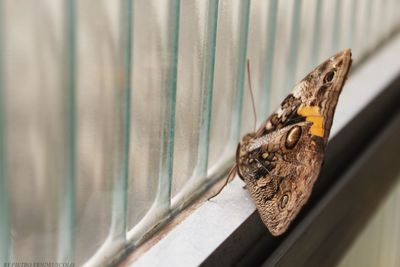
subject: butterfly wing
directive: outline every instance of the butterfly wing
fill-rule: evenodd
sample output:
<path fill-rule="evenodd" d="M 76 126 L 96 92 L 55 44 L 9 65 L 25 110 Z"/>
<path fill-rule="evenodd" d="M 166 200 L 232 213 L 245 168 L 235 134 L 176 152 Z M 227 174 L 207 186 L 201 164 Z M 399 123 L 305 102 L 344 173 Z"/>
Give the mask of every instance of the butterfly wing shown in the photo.
<path fill-rule="evenodd" d="M 313 185 L 319 173 L 323 160 L 323 148 L 322 139 L 310 136 L 308 132 L 313 125 L 309 122 L 303 122 L 288 126 L 264 136 L 252 139 L 239 147 L 238 154 L 238 174 L 245 181 L 263 221 L 273 235 L 278 235 L 283 233 L 308 199 Z"/>
<path fill-rule="evenodd" d="M 255 135 L 259 137 L 291 124 L 304 120 L 314 122 L 314 126 L 311 130 L 313 135 L 322 136 L 325 146 L 327 143 L 337 103 L 351 65 L 351 49 L 346 49 L 336 54 L 318 66 L 296 85 L 292 92 L 285 98 L 279 107 L 258 130 Z"/>
<path fill-rule="evenodd" d="M 328 141 L 330 131 L 337 102 L 351 65 L 351 51 L 347 49 L 333 56 L 318 66 L 300 82 L 284 100 L 279 107 L 260 128 L 257 132 L 245 136 L 238 148 L 236 161 L 239 175 L 246 183 L 263 221 L 273 235 L 279 235 L 284 232 L 309 198 L 313 185 L 319 174 L 324 156 L 325 147 Z"/>

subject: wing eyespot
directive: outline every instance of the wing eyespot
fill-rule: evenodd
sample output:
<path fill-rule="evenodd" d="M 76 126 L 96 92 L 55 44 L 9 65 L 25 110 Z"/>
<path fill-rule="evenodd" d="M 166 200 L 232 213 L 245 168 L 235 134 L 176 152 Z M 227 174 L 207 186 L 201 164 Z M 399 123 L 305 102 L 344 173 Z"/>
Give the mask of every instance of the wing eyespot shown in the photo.
<path fill-rule="evenodd" d="M 284 209 L 287 205 L 289 201 L 289 197 L 288 194 L 284 194 L 281 198 L 280 200 L 280 204 L 279 205 L 281 209 Z"/>
<path fill-rule="evenodd" d="M 325 75 L 324 79 L 324 83 L 328 83 L 332 82 L 336 73 L 335 69 L 334 71 L 333 69 L 332 71 L 330 71 Z"/>
<path fill-rule="evenodd" d="M 286 137 L 285 143 L 285 147 L 288 149 L 292 149 L 295 147 L 299 140 L 301 136 L 302 130 L 300 126 L 296 126 L 289 130 L 289 131 Z"/>

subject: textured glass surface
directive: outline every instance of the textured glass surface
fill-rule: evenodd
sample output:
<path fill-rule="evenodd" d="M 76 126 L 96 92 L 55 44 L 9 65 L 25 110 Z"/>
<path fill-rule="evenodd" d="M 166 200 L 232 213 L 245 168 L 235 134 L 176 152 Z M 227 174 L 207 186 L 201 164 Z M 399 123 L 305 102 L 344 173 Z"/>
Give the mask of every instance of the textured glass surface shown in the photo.
<path fill-rule="evenodd" d="M 3 40 L 4 53 L 3 66 L 7 66 L 4 70 L 6 107 L 5 111 L 7 143 L 7 169 L 9 177 L 10 206 L 12 230 L 12 252 L 14 260 L 23 262 L 46 261 L 56 261 L 58 252 L 59 218 L 64 192 L 63 186 L 68 172 L 68 144 L 66 127 L 68 108 L 63 69 L 64 61 L 63 47 L 64 43 L 63 19 L 64 15 L 59 7 L 63 5 L 61 1 L 42 1 L 38 2 L 22 1 L 5 1 L 4 6 L 4 18 L 6 25 Z"/>
<path fill-rule="evenodd" d="M 251 7 L 251 16 L 249 28 L 249 40 L 247 56 L 249 60 L 251 77 L 252 89 L 254 95 L 256 108 L 257 108 L 257 123 L 258 125 L 265 121 L 265 118 L 271 110 L 270 98 L 275 48 L 276 26 L 277 16 L 278 0 L 273 0 L 271 1 L 253 1 Z M 252 111 L 251 100 L 249 96 L 249 83 L 248 85 L 249 78 L 246 76 L 245 83 L 244 97 L 245 104 L 244 106 L 245 110 L 243 113 L 248 116 L 247 121 L 252 122 L 253 118 L 251 115 Z M 251 123 L 248 127 L 252 127 Z M 252 128 L 247 130 L 253 130 Z"/>
<path fill-rule="evenodd" d="M 206 1 L 198 0 L 200 1 L 183 1 L 181 5 L 178 66 L 177 94 L 175 138 L 174 156 L 174 165 L 172 189 L 172 194 L 175 195 L 184 186 L 185 182 L 189 181 L 197 184 L 201 183 L 201 179 L 205 179 L 207 174 L 207 163 L 208 153 L 211 104 L 213 89 L 215 44 L 218 9 L 218 1 L 214 0 Z"/>
<path fill-rule="evenodd" d="M 213 176 L 220 171 L 226 169 L 230 163 L 233 156 L 236 145 L 240 137 L 241 123 L 241 111 L 243 104 L 244 74 L 246 58 L 249 11 L 249 1 L 220 1 L 218 20 L 216 54 L 214 87 L 214 92 L 212 106 L 211 128 L 209 162 L 209 175 Z"/>
<path fill-rule="evenodd" d="M 121 148 L 119 143 L 122 133 L 120 122 L 121 113 L 119 108 L 124 106 L 120 96 L 122 89 L 120 83 L 123 74 L 120 66 L 119 49 L 119 26 L 120 6 L 106 1 L 76 1 L 76 7 L 79 11 L 76 15 L 76 32 L 78 41 L 76 49 L 76 63 L 79 68 L 79 74 L 76 79 L 76 198 L 77 205 L 76 213 L 76 262 L 81 263 L 88 259 L 105 240 L 109 230 L 111 219 L 111 208 L 113 181 L 119 173 L 118 169 L 123 161 L 121 155 Z"/>
<path fill-rule="evenodd" d="M 3 58 L 4 48 L 3 36 L 4 32 L 4 10 L 3 1 L 0 1 L 0 259 L 7 261 L 9 260 L 10 242 L 10 224 L 9 201 L 9 193 L 8 195 L 9 188 L 7 171 L 6 152 L 6 144 L 7 142 L 5 132 L 5 91 L 6 91 L 4 79 L 4 65 L 3 67 L 4 62 Z"/>
<path fill-rule="evenodd" d="M 249 58 L 252 85 L 259 124 L 263 122 L 292 87 L 319 62 L 338 50 L 351 46 L 356 64 L 399 28 L 400 0 L 371 1 L 317 0 L 290 1 L 268 0 L 192 0 L 188 1 L 132 0 L 109 1 L 43 0 L 0 0 L 0 258 L 18 261 L 73 261 L 78 265 L 96 266 L 108 262 L 125 248 L 138 246 L 147 236 L 225 174 L 232 165 L 236 146 L 242 135 L 254 129 L 254 120 L 245 64 Z"/>
<path fill-rule="evenodd" d="M 179 33 L 179 11 L 180 5 L 179 1 L 134 1 L 133 55 L 131 143 L 129 166 L 128 228 L 135 226 L 128 236 L 128 240 L 139 239 L 145 229 L 151 228 L 167 215 L 170 205 L 175 124 L 178 43 Z"/>

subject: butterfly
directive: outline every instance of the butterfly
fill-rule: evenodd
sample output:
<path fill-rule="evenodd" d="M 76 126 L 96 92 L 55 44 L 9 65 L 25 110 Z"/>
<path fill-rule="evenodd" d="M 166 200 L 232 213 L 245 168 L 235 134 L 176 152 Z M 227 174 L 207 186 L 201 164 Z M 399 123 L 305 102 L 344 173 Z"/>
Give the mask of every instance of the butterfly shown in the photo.
<path fill-rule="evenodd" d="M 256 132 L 246 134 L 238 145 L 236 155 L 236 164 L 233 170 L 244 180 L 263 222 L 274 236 L 283 234 L 305 204 L 309 198 L 314 184 L 320 172 L 323 161 L 336 106 L 352 62 L 350 49 L 346 49 L 334 55 L 318 66 L 296 85 L 291 93 L 284 99 L 279 107 Z"/>

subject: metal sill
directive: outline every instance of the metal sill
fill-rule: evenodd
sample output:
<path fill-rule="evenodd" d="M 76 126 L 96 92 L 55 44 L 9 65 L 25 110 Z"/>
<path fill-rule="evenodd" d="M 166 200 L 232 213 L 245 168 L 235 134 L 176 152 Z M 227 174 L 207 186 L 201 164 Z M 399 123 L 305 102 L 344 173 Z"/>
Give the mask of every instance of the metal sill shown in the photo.
<path fill-rule="evenodd" d="M 140 257 L 134 257 L 125 261 L 123 265 L 142 266 L 227 266 L 233 265 L 246 266 L 262 265 L 264 261 L 266 266 L 276 265 L 283 266 L 310 266 L 314 263 L 324 263 L 331 265 L 346 246 L 356 234 L 361 225 L 378 204 L 393 181 L 393 175 L 400 167 L 395 161 L 396 148 L 400 147 L 399 142 L 395 137 L 400 135 L 400 116 L 399 112 L 400 88 L 400 36 L 398 35 L 360 66 L 350 77 L 340 99 L 336 114 L 324 167 L 314 189 L 310 200 L 299 215 L 286 234 L 278 238 L 272 237 L 262 223 L 247 191 L 242 189 L 243 182 L 236 178 L 214 200 L 203 203 Z M 380 169 L 385 168 L 385 174 Z"/>

